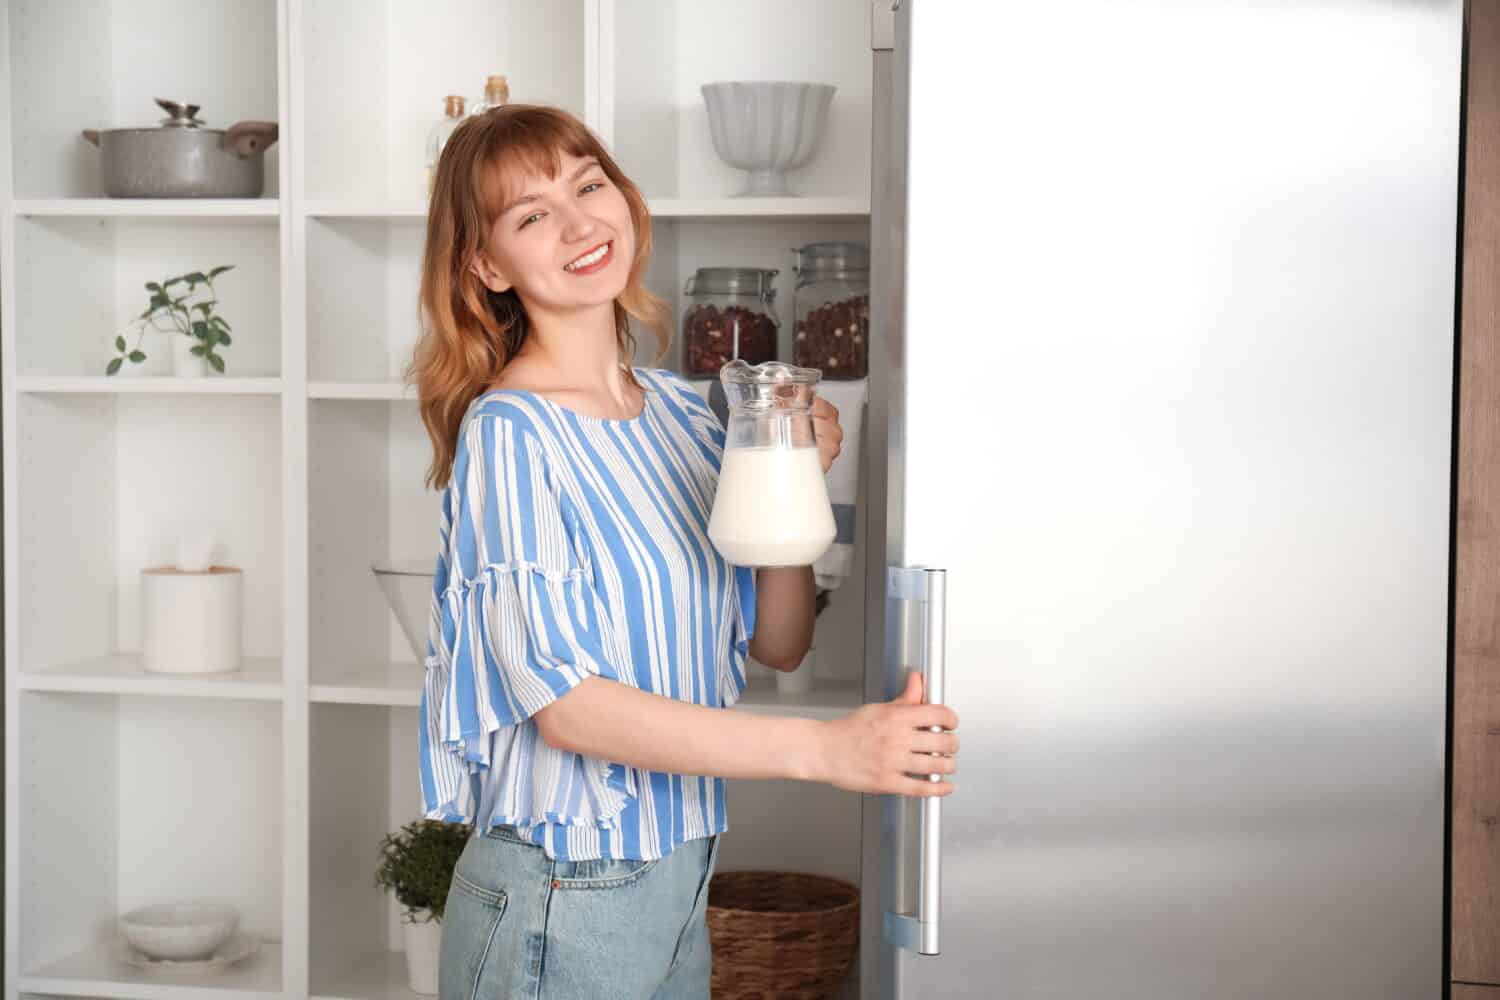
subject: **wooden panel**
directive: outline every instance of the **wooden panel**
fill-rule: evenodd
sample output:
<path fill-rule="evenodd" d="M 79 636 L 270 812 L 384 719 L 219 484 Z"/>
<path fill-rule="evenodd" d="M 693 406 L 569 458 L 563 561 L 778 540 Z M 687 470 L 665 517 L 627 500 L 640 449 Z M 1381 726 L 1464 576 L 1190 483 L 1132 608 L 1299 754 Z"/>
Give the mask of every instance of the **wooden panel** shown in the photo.
<path fill-rule="evenodd" d="M 1450 995 L 1450 1000 L 1500 1000 L 1500 986 L 1494 986 L 1454 983 Z"/>
<path fill-rule="evenodd" d="M 1500 3 L 1474 3 L 1470 12 L 1463 255 L 1455 647 L 1455 699 L 1452 849 L 1452 979 L 1472 983 L 1500 983 L 1500 643 L 1500 443 L 1500 247 Z M 1453 997 L 1500 997 L 1500 991 L 1462 987 Z"/>

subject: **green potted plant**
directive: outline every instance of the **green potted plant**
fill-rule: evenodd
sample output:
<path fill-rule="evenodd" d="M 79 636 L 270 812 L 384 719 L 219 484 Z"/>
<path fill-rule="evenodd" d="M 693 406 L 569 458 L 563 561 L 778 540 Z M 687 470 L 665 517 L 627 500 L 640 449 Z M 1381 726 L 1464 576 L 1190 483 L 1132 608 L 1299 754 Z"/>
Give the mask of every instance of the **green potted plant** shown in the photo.
<path fill-rule="evenodd" d="M 431 995 L 438 993 L 438 963 L 441 947 L 441 924 L 454 869 L 470 836 L 470 827 L 465 824 L 419 819 L 384 837 L 379 852 L 380 858 L 375 877 L 376 885 L 394 893 L 398 901 L 405 906 L 403 925 L 409 983 L 414 992 Z"/>
<path fill-rule="evenodd" d="M 147 328 L 172 335 L 174 374 L 181 376 L 207 376 L 209 368 L 222 374 L 226 363 L 216 348 L 231 346 L 231 328 L 229 323 L 215 312 L 218 300 L 214 284 L 214 278 L 234 267 L 227 265 L 212 268 L 207 272 L 195 271 L 163 280 L 146 282 L 144 286 L 150 297 L 146 309 L 131 321 L 136 327 L 136 345 L 129 347 L 124 335 L 117 335 L 114 344 L 117 355 L 107 363 L 106 375 L 116 375 L 127 361 L 138 365 L 148 357 L 140 346 Z"/>

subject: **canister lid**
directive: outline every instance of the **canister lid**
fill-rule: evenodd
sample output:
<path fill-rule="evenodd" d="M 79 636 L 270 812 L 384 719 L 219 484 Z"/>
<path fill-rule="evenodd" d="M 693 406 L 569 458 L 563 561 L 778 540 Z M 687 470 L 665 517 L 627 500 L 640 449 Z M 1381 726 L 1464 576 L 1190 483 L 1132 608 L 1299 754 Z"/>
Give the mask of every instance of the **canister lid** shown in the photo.
<path fill-rule="evenodd" d="M 773 280 L 780 270 L 739 267 L 709 267 L 697 269 L 685 288 L 685 294 L 703 293 L 714 294 L 751 294 L 767 297 L 775 296 Z"/>
<path fill-rule="evenodd" d="M 806 244 L 801 247 L 792 248 L 798 257 L 795 269 L 799 275 L 808 272 L 835 272 L 868 271 L 870 266 L 868 245 L 856 242 L 826 241 Z"/>
<path fill-rule="evenodd" d="M 465 97 L 458 95 L 447 95 L 445 98 L 445 116 L 451 118 L 460 118 L 464 116 Z"/>

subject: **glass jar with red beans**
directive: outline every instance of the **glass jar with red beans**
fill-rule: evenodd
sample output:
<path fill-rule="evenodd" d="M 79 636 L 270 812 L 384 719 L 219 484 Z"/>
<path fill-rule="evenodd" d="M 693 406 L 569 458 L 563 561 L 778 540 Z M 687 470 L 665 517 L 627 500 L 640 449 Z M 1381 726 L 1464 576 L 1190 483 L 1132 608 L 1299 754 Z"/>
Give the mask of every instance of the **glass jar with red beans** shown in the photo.
<path fill-rule="evenodd" d="M 742 359 L 752 366 L 776 359 L 777 337 L 780 324 L 774 310 L 775 289 L 772 282 L 779 270 L 735 267 L 698 268 L 684 289 L 689 300 L 683 319 L 683 371 L 687 376 L 717 376 L 723 365 L 735 359 Z"/>
<path fill-rule="evenodd" d="M 815 242 L 792 250 L 798 255 L 795 268 L 793 356 L 796 366 L 820 369 L 823 379 L 850 379 L 867 377 L 868 369 L 869 329 L 869 251 L 865 244 L 844 242 Z"/>

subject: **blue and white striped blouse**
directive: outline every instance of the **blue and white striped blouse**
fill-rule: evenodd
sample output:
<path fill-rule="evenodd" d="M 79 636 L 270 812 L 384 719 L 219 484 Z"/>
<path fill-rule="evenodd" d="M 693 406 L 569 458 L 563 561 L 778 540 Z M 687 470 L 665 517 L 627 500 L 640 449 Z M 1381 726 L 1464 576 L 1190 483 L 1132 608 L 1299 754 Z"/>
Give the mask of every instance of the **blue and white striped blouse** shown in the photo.
<path fill-rule="evenodd" d="M 532 716 L 590 675 L 704 706 L 729 707 L 741 696 L 755 609 L 753 572 L 724 562 L 706 535 L 724 441 L 724 428 L 699 394 L 676 374 L 660 369 L 634 369 L 645 391 L 645 409 L 635 418 L 616 420 L 579 415 L 539 395 L 521 390 L 491 390 L 473 400 L 461 424 L 452 475 L 443 497 L 421 713 L 420 776 L 426 817 L 489 827 L 509 823 L 554 859 L 655 859 L 681 843 L 727 830 L 724 779 L 654 772 L 556 749 L 544 742 Z"/>

